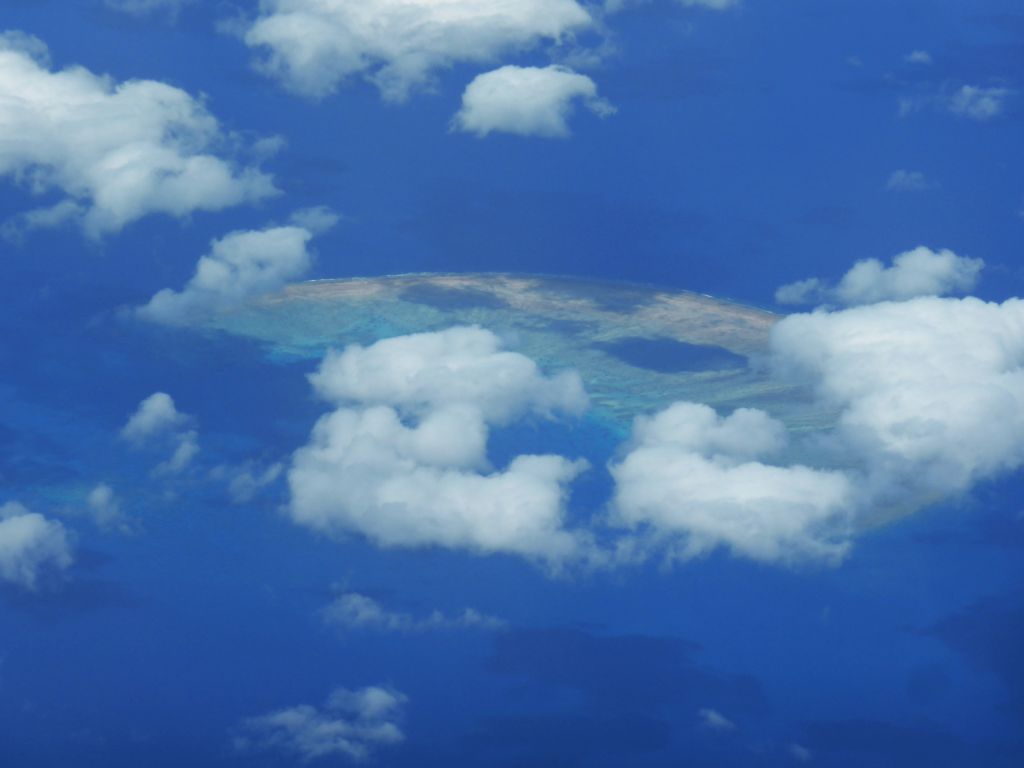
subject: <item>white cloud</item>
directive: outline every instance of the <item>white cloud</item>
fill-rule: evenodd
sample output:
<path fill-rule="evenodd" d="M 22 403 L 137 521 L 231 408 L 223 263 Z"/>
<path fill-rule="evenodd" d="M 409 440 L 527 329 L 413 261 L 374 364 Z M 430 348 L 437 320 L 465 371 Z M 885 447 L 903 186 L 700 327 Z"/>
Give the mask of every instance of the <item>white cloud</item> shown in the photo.
<path fill-rule="evenodd" d="M 886 189 L 893 191 L 923 191 L 932 189 L 934 186 L 921 172 L 901 169 L 892 172 L 888 178 L 886 184 Z"/>
<path fill-rule="evenodd" d="M 169 458 L 155 467 L 154 472 L 158 475 L 165 475 L 178 474 L 187 468 L 199 451 L 197 431 L 189 430 L 176 434 L 176 445 L 172 454 Z"/>
<path fill-rule="evenodd" d="M 108 528 L 116 525 L 123 527 L 124 523 L 120 501 L 111 487 L 105 483 L 100 483 L 91 490 L 86 498 L 86 502 L 95 523 L 102 528 Z"/>
<path fill-rule="evenodd" d="M 105 0 L 105 5 L 113 10 L 137 16 L 141 16 L 152 13 L 163 12 L 173 17 L 183 8 L 195 0 Z"/>
<path fill-rule="evenodd" d="M 848 306 L 888 301 L 901 301 L 920 296 L 941 295 L 965 292 L 973 288 L 984 265 L 984 260 L 959 256 L 947 249 L 936 251 L 921 246 L 895 256 L 891 267 L 876 259 L 859 260 L 843 277 L 837 287 L 831 288 L 823 281 L 813 278 L 782 286 L 776 291 L 775 298 L 779 304 L 798 304 L 831 301 Z"/>
<path fill-rule="evenodd" d="M 330 352 L 311 381 L 318 393 L 340 406 L 315 424 L 309 444 L 295 452 L 288 477 L 291 493 L 290 512 L 295 522 L 329 533 L 356 531 L 385 546 L 440 546 L 469 549 L 480 553 L 509 552 L 556 563 L 580 553 L 584 536 L 563 529 L 567 485 L 586 465 L 554 455 L 524 455 L 514 458 L 504 470 L 490 471 L 486 454 L 489 426 L 508 423 L 531 413 L 547 418 L 557 413 L 579 414 L 588 403 L 578 376 L 572 372 L 546 378 L 528 357 L 501 349 L 499 338 L 478 327 L 459 327 L 443 331 L 387 339 L 365 348 L 353 344 L 342 353 Z"/>
<path fill-rule="evenodd" d="M 799 762 L 809 762 L 813 757 L 813 753 L 805 747 L 797 743 L 791 743 L 788 747 L 788 753 L 793 759 Z"/>
<path fill-rule="evenodd" d="M 761 561 L 838 560 L 848 549 L 847 534 L 854 493 L 848 478 L 840 472 L 814 469 L 800 465 L 774 466 L 758 460 L 780 453 L 788 441 L 784 426 L 760 410 L 740 409 L 723 418 L 707 405 L 679 401 L 653 417 L 639 417 L 634 424 L 632 439 L 622 460 L 609 466 L 615 485 L 612 522 L 648 534 L 655 543 L 665 543 L 672 554 L 686 558 L 704 554 L 722 545 L 735 553 Z"/>
<path fill-rule="evenodd" d="M 246 720 L 235 742 L 236 748 L 242 751 L 273 749 L 292 754 L 305 761 L 334 756 L 360 761 L 366 760 L 378 749 L 398 744 L 405 739 L 399 724 L 407 697 L 396 690 L 376 686 L 355 690 L 340 688 L 334 691 L 322 709 L 309 705 L 295 706 Z"/>
<path fill-rule="evenodd" d="M 576 537 L 562 529 L 567 484 L 584 466 L 558 456 L 519 456 L 504 470 L 482 475 L 487 428 L 479 413 L 471 408 L 441 408 L 413 428 L 405 427 L 397 411 L 381 406 L 366 409 L 340 409 L 316 423 L 310 444 L 296 452 L 288 478 L 292 494 L 290 510 L 295 522 L 323 531 L 355 530 L 384 546 L 438 545 L 487 553 L 503 551 L 553 560 L 572 556 L 579 545 Z"/>
<path fill-rule="evenodd" d="M 904 56 L 904 61 L 908 63 L 917 64 L 932 64 L 933 60 L 929 52 L 925 50 L 914 50 Z"/>
<path fill-rule="evenodd" d="M 619 554 L 634 558 L 652 544 L 666 547 L 670 555 L 691 556 L 721 545 L 755 560 L 790 562 L 805 559 L 839 560 L 849 547 L 851 534 L 873 522 L 907 514 L 935 501 L 967 492 L 977 483 L 1024 466 L 1024 301 L 1015 298 L 998 305 L 970 298 L 919 297 L 900 302 L 890 301 L 836 311 L 823 310 L 786 317 L 771 329 L 769 361 L 776 376 L 813 388 L 821 409 L 837 413 L 836 426 L 801 446 L 822 467 L 770 466 L 761 459 L 779 452 L 785 441 L 782 426 L 761 412 L 741 410 L 724 419 L 702 404 L 678 403 L 654 417 L 638 419 L 624 457 L 609 468 L 616 482 L 611 521 L 638 530 L 637 537 L 620 541 Z"/>
<path fill-rule="evenodd" d="M 79 222 L 86 212 L 86 208 L 78 203 L 71 200 L 63 200 L 51 206 L 35 209 L 18 214 L 4 222 L 0 231 L 7 240 L 21 241 L 27 233 L 40 229 L 48 229 L 57 227 L 67 223 Z"/>
<path fill-rule="evenodd" d="M 178 411 L 173 400 L 168 394 L 161 392 L 156 392 L 143 400 L 122 429 L 121 436 L 134 443 L 142 443 L 156 436 L 171 430 L 175 430 L 187 421 L 188 417 Z"/>
<path fill-rule="evenodd" d="M 350 629 L 368 629 L 384 631 L 417 632 L 462 628 L 492 630 L 506 626 L 503 620 L 483 614 L 473 608 L 466 608 L 459 614 L 449 617 L 436 610 L 426 617 L 417 618 L 407 613 L 390 611 L 368 596 L 353 592 L 349 592 L 338 596 L 324 611 L 324 618 L 330 624 Z"/>
<path fill-rule="evenodd" d="M 701 708 L 698 713 L 704 726 L 709 729 L 719 731 L 731 731 L 736 730 L 737 726 L 730 720 L 716 710 L 711 708 Z"/>
<path fill-rule="evenodd" d="M 703 7 L 714 10 L 724 10 L 737 6 L 740 0 L 675 0 L 684 6 L 695 7 Z"/>
<path fill-rule="evenodd" d="M 817 303 L 825 300 L 829 290 L 827 284 L 818 278 L 808 278 L 781 286 L 775 291 L 774 298 L 776 303 L 784 305 Z"/>
<path fill-rule="evenodd" d="M 51 72 L 44 43 L 19 32 L 0 35 L 0 120 L 6 140 L 0 145 L 0 175 L 10 176 L 39 196 L 58 190 L 66 197 L 12 224 L 29 228 L 76 218 L 93 237 L 118 230 L 135 219 L 157 212 L 181 217 L 198 210 L 218 210 L 276 193 L 271 178 L 253 167 L 240 168 L 214 153 L 229 148 L 232 141 L 202 103 L 178 88 L 150 80 L 132 80 L 119 83 L 78 66 Z"/>
<path fill-rule="evenodd" d="M 60 522 L 47 519 L 43 515 L 32 512 L 16 502 L 8 502 L 0 506 L 0 580 L 11 583 L 29 590 L 35 590 L 46 573 L 63 571 L 71 566 L 74 558 L 68 534 Z"/>
<path fill-rule="evenodd" d="M 685 7 L 695 7 L 708 9 L 718 11 L 724 11 L 735 7 L 739 5 L 739 0 L 675 0 L 676 3 Z M 622 10 L 630 6 L 640 4 L 644 0 L 605 0 L 605 10 L 609 13 L 614 13 Z"/>
<path fill-rule="evenodd" d="M 335 92 L 345 81 L 358 74 L 374 83 L 388 101 L 402 101 L 414 90 L 431 86 L 436 71 L 460 62 L 489 63 L 504 55 L 530 48 L 544 40 L 559 41 L 594 24 L 588 12 L 574 0 L 346 0 L 264 0 L 259 16 L 241 32 L 245 43 L 263 53 L 257 65 L 261 71 L 283 83 L 290 90 L 312 98 L 321 98 Z"/>
<path fill-rule="evenodd" d="M 306 246 L 315 233 L 314 229 L 292 225 L 249 231 L 235 231 L 211 243 L 210 252 L 198 261 L 195 273 L 181 292 L 164 289 L 155 294 L 147 304 L 137 309 L 137 314 L 144 319 L 165 324 L 185 324 L 203 319 L 214 313 L 237 306 L 249 298 L 274 291 L 306 274 L 313 260 Z M 321 213 L 307 219 L 311 226 L 327 227 L 326 214 Z"/>
<path fill-rule="evenodd" d="M 568 120 L 576 103 L 580 102 L 595 114 L 604 117 L 616 111 L 608 102 L 598 97 L 596 85 L 591 78 L 562 67 L 553 65 L 544 68 L 507 66 L 477 76 L 464 90 L 461 110 L 453 117 L 452 128 L 483 137 L 492 132 L 504 132 L 524 136 L 565 137 L 570 134 Z"/>
<path fill-rule="evenodd" d="M 983 121 L 991 119 L 999 115 L 1003 112 L 1005 100 L 1013 93 L 1010 89 L 1003 87 L 983 87 L 964 85 L 952 95 L 948 103 L 949 110 L 955 114 L 972 119 Z"/>
<path fill-rule="evenodd" d="M 238 466 L 221 465 L 211 470 L 211 476 L 216 479 L 225 480 L 228 485 L 228 491 L 232 502 L 236 504 L 243 504 L 249 502 L 264 488 L 272 484 L 280 477 L 284 470 L 284 464 L 277 462 L 264 466 L 251 461 Z"/>
<path fill-rule="evenodd" d="M 562 372 L 551 377 L 545 376 L 531 359 L 521 354 L 503 349 L 502 341 L 494 334 L 478 327 L 458 327 L 439 332 L 414 334 L 385 339 L 367 347 L 352 344 L 342 352 L 329 351 L 317 372 L 309 378 L 319 396 L 336 403 L 355 402 L 366 405 L 387 405 L 420 413 L 448 406 L 473 406 L 488 423 L 505 424 L 529 412 L 550 416 L 558 412 L 579 415 L 587 408 L 588 402 L 581 380 L 575 372 Z"/>
<path fill-rule="evenodd" d="M 158 474 L 175 474 L 184 470 L 199 451 L 197 431 L 188 428 L 191 418 L 177 410 L 173 400 L 167 393 L 156 392 L 143 400 L 122 429 L 120 435 L 125 439 L 137 447 L 156 441 L 173 447 L 170 458 L 158 465 L 154 471 Z"/>
<path fill-rule="evenodd" d="M 823 403 L 840 411 L 836 436 L 845 452 L 864 466 L 869 483 L 863 490 L 879 500 L 916 502 L 925 497 L 965 492 L 977 481 L 1020 466 L 1024 459 L 1024 304 L 1016 298 L 1002 304 L 986 303 L 973 298 L 955 299 L 929 297 L 860 307 L 842 311 L 792 315 L 779 322 L 771 331 L 771 354 L 778 373 L 814 385 Z"/>

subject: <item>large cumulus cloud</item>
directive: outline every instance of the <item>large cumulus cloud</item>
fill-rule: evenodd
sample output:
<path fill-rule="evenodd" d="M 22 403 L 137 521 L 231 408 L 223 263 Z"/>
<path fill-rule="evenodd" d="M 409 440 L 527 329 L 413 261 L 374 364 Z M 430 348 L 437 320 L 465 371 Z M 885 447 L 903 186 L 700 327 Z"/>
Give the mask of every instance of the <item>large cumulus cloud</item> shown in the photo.
<path fill-rule="evenodd" d="M 811 387 L 821 407 L 838 414 L 835 426 L 798 447 L 815 462 L 814 468 L 786 462 L 784 429 L 762 411 L 740 410 L 724 418 L 702 405 L 680 402 L 652 418 L 639 418 L 623 458 L 610 466 L 616 482 L 612 521 L 644 532 L 641 542 L 665 544 L 671 553 L 691 556 L 719 546 L 762 561 L 839 560 L 848 549 L 853 533 L 880 520 L 912 512 L 932 502 L 966 493 L 977 483 L 1024 466 L 1024 301 L 1015 298 L 1002 303 L 930 296 L 831 311 L 823 309 L 782 319 L 771 331 L 768 359 L 775 375 Z M 781 460 L 771 466 L 763 460 L 775 454 Z"/>
<path fill-rule="evenodd" d="M 617 524 L 651 532 L 655 541 L 667 542 L 672 553 L 687 558 L 724 545 L 737 554 L 765 561 L 793 561 L 799 559 L 839 559 L 848 547 L 849 516 L 854 496 L 850 481 L 842 472 L 814 469 L 800 465 L 774 465 L 761 461 L 781 452 L 788 443 L 784 426 L 760 410 L 740 409 L 723 418 L 706 405 L 681 401 L 652 417 L 639 417 L 634 425 L 632 441 L 624 458 L 609 468 L 616 484 L 612 508 Z"/>
<path fill-rule="evenodd" d="M 526 356 L 504 350 L 496 335 L 476 327 L 459 328 L 387 339 L 365 348 L 357 345 L 328 354 L 311 381 L 318 393 L 338 406 L 315 424 L 309 443 L 294 454 L 288 476 L 291 493 L 290 512 L 295 522 L 329 533 L 356 531 L 385 546 L 439 545 L 485 553 L 508 552 L 556 563 L 580 554 L 581 534 L 563 528 L 568 483 L 585 467 L 582 463 L 554 455 L 520 455 L 499 471 L 489 466 L 486 450 L 490 426 L 507 424 L 530 413 L 545 418 L 558 414 L 579 414 L 588 402 L 577 374 L 567 372 L 548 378 Z"/>
<path fill-rule="evenodd" d="M 29 228 L 76 220 L 93 236 L 113 232 L 148 214 L 162 213 L 180 217 L 199 210 L 217 210 L 266 197 L 276 192 L 270 177 L 252 166 L 240 166 L 227 159 L 233 141 L 201 102 L 183 90 L 153 80 L 132 80 L 119 83 L 81 67 L 51 70 L 45 44 L 23 33 L 0 34 L 0 176 L 9 176 L 39 196 L 56 191 L 65 196 L 13 223 Z"/>
<path fill-rule="evenodd" d="M 791 316 L 778 323 L 771 333 L 771 354 L 779 375 L 811 382 L 822 401 L 841 410 L 836 435 L 844 451 L 863 465 L 881 493 L 895 496 L 905 492 L 949 494 L 966 490 L 975 482 L 1020 466 L 1024 460 L 1024 301 L 1014 298 L 1000 304 L 969 297 L 961 299 L 922 297 L 903 302 L 888 302 L 836 312 L 821 311 Z"/>

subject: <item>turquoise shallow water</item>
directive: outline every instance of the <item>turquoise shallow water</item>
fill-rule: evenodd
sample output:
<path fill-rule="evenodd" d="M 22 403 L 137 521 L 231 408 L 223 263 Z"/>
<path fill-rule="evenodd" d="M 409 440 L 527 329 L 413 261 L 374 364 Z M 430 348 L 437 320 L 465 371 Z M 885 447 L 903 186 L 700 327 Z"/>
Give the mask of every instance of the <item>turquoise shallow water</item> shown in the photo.
<path fill-rule="evenodd" d="M 818 429 L 832 424 L 832 416 L 813 405 L 809 392 L 771 378 L 760 363 L 776 314 L 694 293 L 658 289 L 639 285 L 566 278 L 502 274 L 430 274 L 311 282 L 295 285 L 280 293 L 206 320 L 205 327 L 256 340 L 265 345 L 269 359 L 280 362 L 319 358 L 327 348 L 354 343 L 368 344 L 386 337 L 468 324 L 482 325 L 504 337 L 510 347 L 531 357 L 547 370 L 574 368 L 580 372 L 594 405 L 591 417 L 624 434 L 635 415 L 653 412 L 678 400 L 703 401 L 725 412 L 741 406 L 764 408 L 795 430 Z"/>

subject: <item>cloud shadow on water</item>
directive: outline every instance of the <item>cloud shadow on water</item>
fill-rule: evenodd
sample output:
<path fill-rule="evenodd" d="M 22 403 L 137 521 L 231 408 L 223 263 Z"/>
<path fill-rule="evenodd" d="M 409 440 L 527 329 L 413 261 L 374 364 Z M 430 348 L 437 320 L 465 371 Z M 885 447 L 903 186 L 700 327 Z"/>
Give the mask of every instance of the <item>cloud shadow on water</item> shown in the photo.
<path fill-rule="evenodd" d="M 1017 719 L 1024 722 L 1024 632 L 1024 592 L 1017 592 L 984 598 L 935 624 L 926 631 L 963 655 L 974 666 L 995 676 L 1005 688 L 1007 694 L 1006 709 Z"/>
<path fill-rule="evenodd" d="M 463 745 L 467 756 L 480 764 L 506 764 L 500 761 L 514 758 L 510 764 L 565 766 L 619 764 L 626 760 L 653 766 L 678 753 L 679 739 L 690 739 L 699 728 L 698 710 L 711 706 L 736 716 L 762 715 L 769 709 L 759 681 L 745 674 L 722 674 L 699 665 L 694 659 L 701 646 L 682 638 L 635 635 L 603 635 L 576 628 L 513 630 L 496 636 L 488 668 L 495 674 L 521 684 L 509 697 L 511 713 L 482 718 Z"/>

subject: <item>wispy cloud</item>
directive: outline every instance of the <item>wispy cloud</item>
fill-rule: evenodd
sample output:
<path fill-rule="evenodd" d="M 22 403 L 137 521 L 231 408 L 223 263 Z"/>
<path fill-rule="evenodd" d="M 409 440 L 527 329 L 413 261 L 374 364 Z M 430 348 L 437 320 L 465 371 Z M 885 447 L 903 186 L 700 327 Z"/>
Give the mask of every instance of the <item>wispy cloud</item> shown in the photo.
<path fill-rule="evenodd" d="M 473 608 L 466 608 L 460 613 L 448 617 L 436 610 L 424 617 L 419 618 L 407 613 L 387 610 L 375 600 L 361 593 L 349 592 L 337 597 L 323 612 L 324 619 L 330 624 L 348 629 L 363 629 L 384 631 L 413 632 L 454 629 L 472 629 L 495 630 L 505 626 L 506 622 L 495 617 L 483 614 Z"/>

